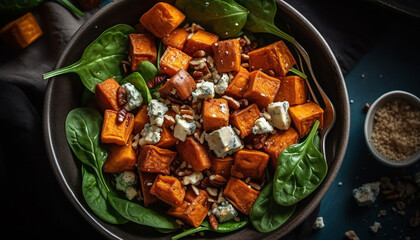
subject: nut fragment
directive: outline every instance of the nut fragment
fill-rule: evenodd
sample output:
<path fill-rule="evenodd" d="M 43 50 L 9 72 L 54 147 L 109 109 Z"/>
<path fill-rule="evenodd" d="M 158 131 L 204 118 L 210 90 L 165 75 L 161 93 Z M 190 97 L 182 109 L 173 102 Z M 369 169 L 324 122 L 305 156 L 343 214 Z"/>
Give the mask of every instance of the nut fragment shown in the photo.
<path fill-rule="evenodd" d="M 218 230 L 219 223 L 218 222 L 214 214 L 211 213 L 209 216 L 209 222 L 211 227 L 216 231 Z"/>
<path fill-rule="evenodd" d="M 223 95 L 222 98 L 226 99 L 228 103 L 228 105 L 230 108 L 235 109 L 235 110 L 240 108 L 241 105 L 240 102 L 229 96 L 225 95 Z"/>
<path fill-rule="evenodd" d="M 268 134 L 266 133 L 262 134 L 260 134 L 254 135 L 253 140 L 255 150 L 256 149 L 262 149 L 264 146 L 264 144 L 268 136 Z"/>
<path fill-rule="evenodd" d="M 127 94 L 125 88 L 122 86 L 120 86 L 117 90 L 117 102 L 119 107 L 120 107 L 124 106 L 127 102 Z"/>
<path fill-rule="evenodd" d="M 344 236 L 348 238 L 346 239 L 353 240 L 360 240 L 356 233 L 352 230 L 345 232 Z"/>
<path fill-rule="evenodd" d="M 151 79 L 147 82 L 147 86 L 150 90 L 151 89 L 164 82 L 168 77 L 169 76 L 162 74 L 164 75 L 159 75 Z"/>
<path fill-rule="evenodd" d="M 117 116 L 117 122 L 120 123 L 124 122 L 125 117 L 126 117 L 128 112 L 123 108 L 119 110 L 118 109 Z"/>
<path fill-rule="evenodd" d="M 210 175 L 209 179 L 211 184 L 216 187 L 221 187 L 225 185 L 227 181 L 223 176 L 217 174 L 214 174 Z"/>
<path fill-rule="evenodd" d="M 193 53 L 193 57 L 197 58 L 200 57 L 205 57 L 206 56 L 206 52 L 203 50 L 199 50 Z"/>
<path fill-rule="evenodd" d="M 242 108 L 245 107 L 247 107 L 249 103 L 247 99 L 243 98 L 245 99 L 241 99 L 237 101 L 240 103 L 240 104 Z"/>

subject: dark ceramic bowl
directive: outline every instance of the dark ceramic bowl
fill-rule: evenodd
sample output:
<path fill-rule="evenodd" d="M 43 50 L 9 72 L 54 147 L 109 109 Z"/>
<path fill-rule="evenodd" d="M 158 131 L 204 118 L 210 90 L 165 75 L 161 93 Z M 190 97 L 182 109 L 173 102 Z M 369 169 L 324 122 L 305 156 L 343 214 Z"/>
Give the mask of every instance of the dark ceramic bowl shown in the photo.
<path fill-rule="evenodd" d="M 277 1 L 278 7 L 276 22 L 277 26 L 294 36 L 308 52 L 311 57 L 313 68 L 318 80 L 333 103 L 337 114 L 336 122 L 327 139 L 327 151 L 329 171 L 323 183 L 309 196 L 299 203 L 293 216 L 280 228 L 270 233 L 259 233 L 250 226 L 234 233 L 226 234 L 216 234 L 206 233 L 206 237 L 226 239 L 278 239 L 290 232 L 309 216 L 320 203 L 336 176 L 342 162 L 348 142 L 350 121 L 348 96 L 344 80 L 337 62 L 332 52 L 326 42 L 318 32 L 299 12 L 283 1 Z M 110 239 L 167 239 L 169 235 L 162 235 L 151 229 L 132 223 L 121 225 L 113 225 L 102 221 L 91 212 L 84 200 L 81 189 L 81 179 L 80 162 L 74 156 L 65 138 L 65 120 L 69 111 L 81 105 L 83 86 L 78 76 L 73 73 L 53 78 L 49 81 L 45 97 L 43 120 L 43 128 L 47 151 L 52 168 L 57 179 L 67 196 L 79 212 L 100 232 Z M 113 2 L 104 7 L 86 22 L 76 33 L 63 52 L 57 63 L 57 69 L 71 64 L 79 60 L 86 46 L 108 28 L 118 23 L 135 24 L 143 13 L 153 5 L 154 1 L 125 0 Z"/>

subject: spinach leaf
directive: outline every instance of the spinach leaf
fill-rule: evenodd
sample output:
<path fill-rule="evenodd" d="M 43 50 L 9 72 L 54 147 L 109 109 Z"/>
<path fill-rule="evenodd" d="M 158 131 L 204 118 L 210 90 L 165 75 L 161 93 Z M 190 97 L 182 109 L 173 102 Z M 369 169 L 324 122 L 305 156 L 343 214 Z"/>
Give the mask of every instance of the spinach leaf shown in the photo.
<path fill-rule="evenodd" d="M 147 86 L 146 82 L 140 73 L 136 72 L 133 72 L 122 80 L 120 83 L 121 85 L 125 83 L 129 83 L 133 84 L 136 88 L 141 94 L 143 98 L 144 103 L 147 104 L 152 100 L 152 97 L 150 92 Z"/>
<path fill-rule="evenodd" d="M 253 205 L 250 211 L 250 219 L 252 224 L 257 231 L 262 232 L 268 232 L 272 231 L 276 229 L 286 222 L 292 215 L 296 208 L 296 204 L 289 206 L 281 206 L 276 203 L 273 198 L 273 185 L 271 181 L 269 184 L 265 186 L 259 195 L 257 199 Z"/>
<path fill-rule="evenodd" d="M 109 193 L 108 196 L 108 200 L 114 209 L 120 214 L 127 219 L 131 221 L 139 224 L 153 227 L 163 229 L 178 229 L 178 224 L 167 216 L 162 216 L 158 213 L 152 210 L 135 203 L 118 197 L 113 194 Z"/>
<path fill-rule="evenodd" d="M 103 120 L 101 115 L 96 109 L 82 107 L 74 109 L 68 113 L 65 123 L 66 138 L 73 152 L 80 161 L 94 169 L 99 180 L 108 192 L 109 189 L 105 182 L 102 172 L 102 167 L 108 155 L 104 148 L 100 142 L 100 136 Z"/>
<path fill-rule="evenodd" d="M 80 60 L 73 64 L 63 68 L 55 70 L 51 72 L 43 74 L 43 78 L 47 79 L 61 74 L 73 72 L 78 74 L 86 88 L 93 92 L 96 84 L 100 83 L 112 77 L 117 81 L 122 80 L 122 74 L 120 68 L 120 61 L 126 58 L 126 52 L 128 44 L 128 35 L 135 32 L 131 26 L 123 24 L 118 24 L 106 30 L 86 48 Z"/>
<path fill-rule="evenodd" d="M 161 57 L 163 54 L 165 50 L 165 45 L 164 45 L 162 40 L 159 40 L 158 48 L 157 52 L 157 56 L 156 65 L 157 70 L 159 70 L 160 66 L 160 61 Z"/>
<path fill-rule="evenodd" d="M 151 79 L 158 75 L 158 69 L 156 68 L 154 64 L 149 61 L 143 61 L 139 66 L 138 71 L 142 76 L 146 83 Z"/>
<path fill-rule="evenodd" d="M 209 31 L 218 35 L 222 38 L 227 38 L 235 35 L 241 31 L 247 20 L 248 10 L 235 2 L 234 0 L 208 0 L 204 1 L 200 0 L 176 0 L 175 6 L 185 14 L 190 22 L 198 23 Z"/>
<path fill-rule="evenodd" d="M 123 224 L 129 221 L 124 218 L 118 213 L 112 207 L 107 200 L 107 194 L 106 190 L 102 184 L 97 181 L 97 177 L 93 171 L 89 169 L 89 167 L 82 163 L 82 192 L 85 200 L 88 205 L 93 212 L 101 219 L 109 223 L 116 224 Z"/>
<path fill-rule="evenodd" d="M 314 145 L 313 140 L 320 122 L 316 121 L 308 137 L 301 143 L 292 145 L 286 148 L 279 156 L 278 163 L 273 181 L 273 197 L 278 204 L 284 206 L 290 206 L 295 204 L 313 192 L 320 184 L 326 175 L 328 166 L 323 156 Z"/>

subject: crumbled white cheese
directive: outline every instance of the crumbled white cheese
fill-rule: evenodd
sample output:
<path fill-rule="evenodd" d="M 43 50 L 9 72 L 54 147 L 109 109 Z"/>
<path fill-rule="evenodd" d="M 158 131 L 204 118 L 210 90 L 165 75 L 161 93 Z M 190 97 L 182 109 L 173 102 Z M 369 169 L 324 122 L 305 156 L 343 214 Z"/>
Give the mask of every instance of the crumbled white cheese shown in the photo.
<path fill-rule="evenodd" d="M 161 136 L 162 128 L 158 127 L 158 126 L 148 123 L 144 126 L 144 128 L 141 132 L 141 136 L 143 137 L 139 140 L 139 144 L 142 146 L 146 144 L 154 144 L 160 141 Z"/>
<path fill-rule="evenodd" d="M 116 176 L 115 181 L 117 190 L 119 190 L 125 192 L 126 194 L 127 199 L 132 200 L 137 194 L 137 192 L 134 186 L 137 182 L 136 176 L 135 172 L 131 171 L 124 171 L 117 175 Z"/>
<path fill-rule="evenodd" d="M 270 120 L 271 125 L 278 129 L 282 130 L 286 130 L 289 129 L 291 122 L 291 118 L 288 111 L 289 107 L 289 103 L 286 101 L 282 102 L 274 102 L 268 105 L 267 107 L 267 111 L 268 113 L 271 117 L 271 122 Z"/>
<path fill-rule="evenodd" d="M 214 89 L 217 94 L 222 95 L 226 90 L 228 86 L 230 80 L 228 74 L 224 73 L 223 73 L 220 79 L 218 80 L 216 85 L 214 85 Z"/>
<path fill-rule="evenodd" d="M 323 217 L 317 217 L 317 218 L 314 223 L 312 228 L 315 230 L 323 228 L 325 225 L 323 219 Z"/>
<path fill-rule="evenodd" d="M 124 106 L 124 109 L 128 110 L 126 111 L 131 111 L 138 107 L 143 103 L 143 99 L 140 93 L 135 87 L 135 86 L 130 83 L 126 83 L 121 86 L 124 87 L 124 88 L 126 92 L 126 96 L 127 102 Z"/>
<path fill-rule="evenodd" d="M 373 225 L 369 227 L 370 229 L 373 233 L 377 233 L 379 229 L 380 227 L 381 229 L 381 225 L 380 223 L 375 221 Z"/>
<path fill-rule="evenodd" d="M 238 212 L 237 211 L 228 201 L 224 201 L 217 207 L 212 210 L 212 212 L 216 217 L 220 223 L 221 223 L 233 220 L 234 218 L 238 216 Z"/>
<path fill-rule="evenodd" d="M 266 119 L 267 118 L 261 117 L 255 121 L 255 124 L 252 129 L 254 135 L 255 134 L 260 134 L 269 133 L 273 131 L 274 130 L 273 128 Z"/>
<path fill-rule="evenodd" d="M 204 177 L 202 173 L 203 172 L 193 172 L 191 175 L 185 176 L 182 178 L 182 182 L 185 186 L 190 184 L 193 185 L 194 185 L 200 182 Z"/>
<path fill-rule="evenodd" d="M 234 152 L 238 151 L 244 147 L 240 139 L 233 130 L 231 126 L 225 126 L 210 133 L 206 134 L 205 138 L 207 142 L 210 149 L 214 152 L 217 157 L 224 157 L 229 154 L 233 154 Z"/>
<path fill-rule="evenodd" d="M 179 140 L 184 141 L 187 137 L 187 136 L 191 135 L 195 132 L 196 128 L 196 126 L 195 121 L 187 121 L 184 119 L 179 117 L 179 115 L 177 115 L 176 118 L 176 122 L 177 122 L 174 129 L 174 137 L 178 138 Z"/>
<path fill-rule="evenodd" d="M 161 127 L 163 123 L 165 114 L 168 110 L 168 107 L 163 103 L 162 103 L 155 99 L 152 99 L 148 105 L 147 109 L 148 111 L 148 115 L 150 119 L 150 123 L 159 127 Z"/>
<path fill-rule="evenodd" d="M 201 81 L 203 82 L 197 83 L 196 88 L 191 94 L 194 99 L 206 99 L 213 98 L 215 93 L 214 90 L 214 84 L 211 82 L 205 81 Z"/>
<path fill-rule="evenodd" d="M 356 189 L 353 189 L 353 196 L 359 206 L 368 206 L 372 205 L 375 201 L 380 189 L 380 182 L 373 182 L 371 183 L 367 183 Z"/>

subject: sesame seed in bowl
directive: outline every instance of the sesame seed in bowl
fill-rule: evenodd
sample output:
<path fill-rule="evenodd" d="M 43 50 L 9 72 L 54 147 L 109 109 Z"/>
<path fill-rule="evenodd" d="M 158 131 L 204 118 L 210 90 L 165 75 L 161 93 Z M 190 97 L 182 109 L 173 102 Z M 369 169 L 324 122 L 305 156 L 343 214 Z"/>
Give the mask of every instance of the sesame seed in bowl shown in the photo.
<path fill-rule="evenodd" d="M 386 165 L 394 167 L 402 167 L 410 165 L 420 159 L 420 99 L 414 95 L 407 92 L 396 90 L 387 93 L 378 98 L 369 109 L 366 116 L 364 128 L 365 139 L 369 149 L 372 154 L 377 160 Z"/>

